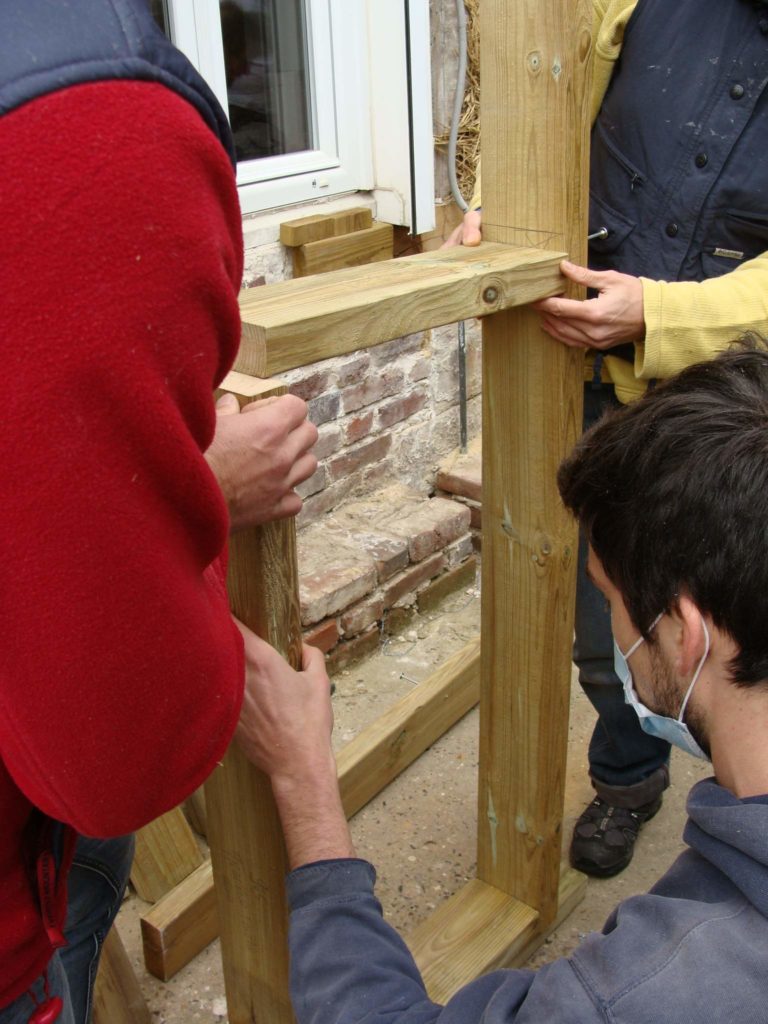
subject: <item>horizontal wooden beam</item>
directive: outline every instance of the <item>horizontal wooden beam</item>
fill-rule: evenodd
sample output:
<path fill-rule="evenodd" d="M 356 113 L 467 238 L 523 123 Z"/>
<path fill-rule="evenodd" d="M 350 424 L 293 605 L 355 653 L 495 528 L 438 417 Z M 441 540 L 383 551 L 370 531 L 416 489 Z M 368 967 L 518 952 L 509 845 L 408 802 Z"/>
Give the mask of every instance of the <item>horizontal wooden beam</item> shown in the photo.
<path fill-rule="evenodd" d="M 421 971 L 430 997 L 443 1005 L 464 985 L 486 972 L 504 967 L 520 966 L 572 910 L 583 897 L 586 885 L 585 876 L 568 868 L 561 875 L 558 914 L 545 930 L 541 928 L 536 910 L 490 885 L 477 879 L 471 880 L 457 893 L 441 905 L 408 939 L 408 944 Z"/>
<path fill-rule="evenodd" d="M 207 860 L 196 870 L 141 917 L 141 930 L 145 965 L 150 974 L 166 982 L 219 935 L 218 913 L 211 861 Z"/>
<path fill-rule="evenodd" d="M 365 348 L 417 331 L 522 305 L 562 291 L 565 283 L 558 270 L 563 253 L 486 242 L 474 248 L 456 247 L 244 290 L 240 297 L 242 339 L 235 370 L 261 377 Z"/>
<path fill-rule="evenodd" d="M 352 816 L 396 777 L 472 708 L 479 701 L 480 641 L 477 637 L 449 659 L 433 674 L 385 712 L 338 752 L 337 759 L 339 782 L 343 804 L 348 817 Z"/>
<path fill-rule="evenodd" d="M 339 783 L 347 816 L 351 817 L 473 707 L 479 699 L 479 641 L 478 637 L 448 660 L 431 676 L 389 709 L 337 754 Z M 149 972 L 162 980 L 168 980 L 219 935 L 212 869 L 209 860 L 156 904 L 141 920 L 145 964 Z"/>

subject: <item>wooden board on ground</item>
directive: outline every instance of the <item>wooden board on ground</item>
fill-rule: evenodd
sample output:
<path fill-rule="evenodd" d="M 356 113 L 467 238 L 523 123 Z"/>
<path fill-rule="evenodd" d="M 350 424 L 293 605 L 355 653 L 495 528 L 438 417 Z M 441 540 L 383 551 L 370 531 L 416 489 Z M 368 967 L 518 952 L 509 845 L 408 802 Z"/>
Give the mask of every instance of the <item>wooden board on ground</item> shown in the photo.
<path fill-rule="evenodd" d="M 234 369 L 260 377 L 362 349 L 421 330 L 514 307 L 562 291 L 565 284 L 558 268 L 564 252 L 486 242 L 474 248 L 457 248 L 429 252 L 335 272 L 243 290 L 239 296 L 243 336 Z"/>
<path fill-rule="evenodd" d="M 378 223 L 366 229 L 306 244 L 292 250 L 294 279 L 326 272 L 365 265 L 393 259 L 393 228 L 391 224 Z"/>
<path fill-rule="evenodd" d="M 475 639 L 448 660 L 431 676 L 389 709 L 337 754 L 340 791 L 348 818 L 353 815 L 477 703 L 479 691 L 479 639 Z M 168 980 L 219 935 L 213 874 L 210 862 L 206 862 L 141 918 L 145 964 L 149 972 L 163 980 Z"/>
<path fill-rule="evenodd" d="M 149 902 L 155 902 L 168 893 L 202 863 L 203 858 L 192 830 L 180 808 L 175 808 L 136 832 L 136 852 L 131 873 L 131 881 L 139 897 Z"/>
<path fill-rule="evenodd" d="M 285 222 L 280 225 L 280 242 L 287 247 L 296 247 L 338 236 L 370 228 L 373 222 L 372 211 L 367 207 L 362 206 L 348 209 L 329 214 L 321 214 L 300 218 Z"/>
<path fill-rule="evenodd" d="M 408 939 L 408 944 L 423 975 L 430 997 L 443 1005 L 463 986 L 482 974 L 503 967 L 521 966 L 543 940 L 538 913 L 528 905 L 475 878 L 439 907 Z M 556 917 L 550 924 L 549 931 L 563 921 L 583 897 L 587 879 L 581 874 L 566 867 L 562 875 L 557 898 L 558 906 Z"/>
<path fill-rule="evenodd" d="M 166 982 L 219 935 L 218 913 L 211 862 L 206 860 L 200 867 L 171 892 L 153 906 L 141 919 L 141 929 L 145 966 L 150 973 Z"/>
<path fill-rule="evenodd" d="M 105 940 L 94 990 L 93 1003 L 93 1024 L 150 1024 L 151 1016 L 132 966 L 116 927 L 113 925 Z"/>
<path fill-rule="evenodd" d="M 337 758 L 340 790 L 346 814 L 351 817 L 429 747 L 477 703 L 479 695 L 480 642 L 477 638 L 448 660 L 433 674 L 388 710 L 339 751 Z"/>

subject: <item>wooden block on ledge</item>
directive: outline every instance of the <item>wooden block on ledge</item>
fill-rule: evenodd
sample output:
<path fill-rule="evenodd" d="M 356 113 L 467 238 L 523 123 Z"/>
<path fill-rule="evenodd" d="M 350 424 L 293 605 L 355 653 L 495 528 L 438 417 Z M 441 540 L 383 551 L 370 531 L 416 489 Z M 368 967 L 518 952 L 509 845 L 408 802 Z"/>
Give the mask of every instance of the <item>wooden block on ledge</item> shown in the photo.
<path fill-rule="evenodd" d="M 341 235 L 363 230 L 371 227 L 373 222 L 371 210 L 367 207 L 356 207 L 330 214 L 322 214 L 291 220 L 280 225 L 280 242 L 287 247 L 296 247 Z"/>
<path fill-rule="evenodd" d="M 293 267 L 294 279 L 317 274 L 389 260 L 393 258 L 393 228 L 391 224 L 377 223 L 369 228 L 302 245 L 293 250 Z"/>

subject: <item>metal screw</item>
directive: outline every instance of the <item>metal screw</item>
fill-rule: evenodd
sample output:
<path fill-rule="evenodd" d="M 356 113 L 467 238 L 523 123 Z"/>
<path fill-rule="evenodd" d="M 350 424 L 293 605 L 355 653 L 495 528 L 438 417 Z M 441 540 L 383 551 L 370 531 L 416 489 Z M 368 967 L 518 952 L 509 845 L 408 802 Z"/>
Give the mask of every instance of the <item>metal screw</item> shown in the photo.
<path fill-rule="evenodd" d="M 609 234 L 609 229 L 604 226 L 597 231 L 587 236 L 587 241 L 599 239 L 603 239 L 607 238 Z"/>
<path fill-rule="evenodd" d="M 488 287 L 483 293 L 483 300 L 487 303 L 492 303 L 496 302 L 499 296 L 498 290 L 494 287 Z"/>

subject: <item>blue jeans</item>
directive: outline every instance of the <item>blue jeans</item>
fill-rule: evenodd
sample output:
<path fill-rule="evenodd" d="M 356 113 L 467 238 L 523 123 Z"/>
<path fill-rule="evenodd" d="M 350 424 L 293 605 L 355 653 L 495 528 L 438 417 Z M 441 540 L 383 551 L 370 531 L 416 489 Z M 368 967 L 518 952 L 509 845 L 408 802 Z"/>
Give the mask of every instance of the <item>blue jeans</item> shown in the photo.
<path fill-rule="evenodd" d="M 68 904 L 65 934 L 68 945 L 54 954 L 44 975 L 32 986 L 34 1001 L 27 992 L 0 1012 L 0 1024 L 26 1024 L 38 1004 L 46 1001 L 45 987 L 49 996 L 59 996 L 65 1006 L 55 1024 L 88 1024 L 91 1018 L 93 986 L 103 942 L 120 907 L 133 860 L 134 838 L 130 835 L 114 839 L 101 840 L 82 837 L 78 839 L 73 865 L 68 880 Z"/>
<path fill-rule="evenodd" d="M 622 685 L 614 671 L 614 652 L 610 618 L 605 599 L 585 574 L 586 540 L 581 536 L 577 582 L 574 659 L 579 671 L 579 682 L 599 715 L 589 746 L 590 775 L 595 789 L 602 798 L 615 805 L 634 808 L 654 800 L 668 785 L 669 744 L 648 735 L 641 729 L 635 712 L 625 703 Z M 612 385 L 586 384 L 584 399 L 584 431 L 596 422 L 605 411 L 618 405 Z"/>

